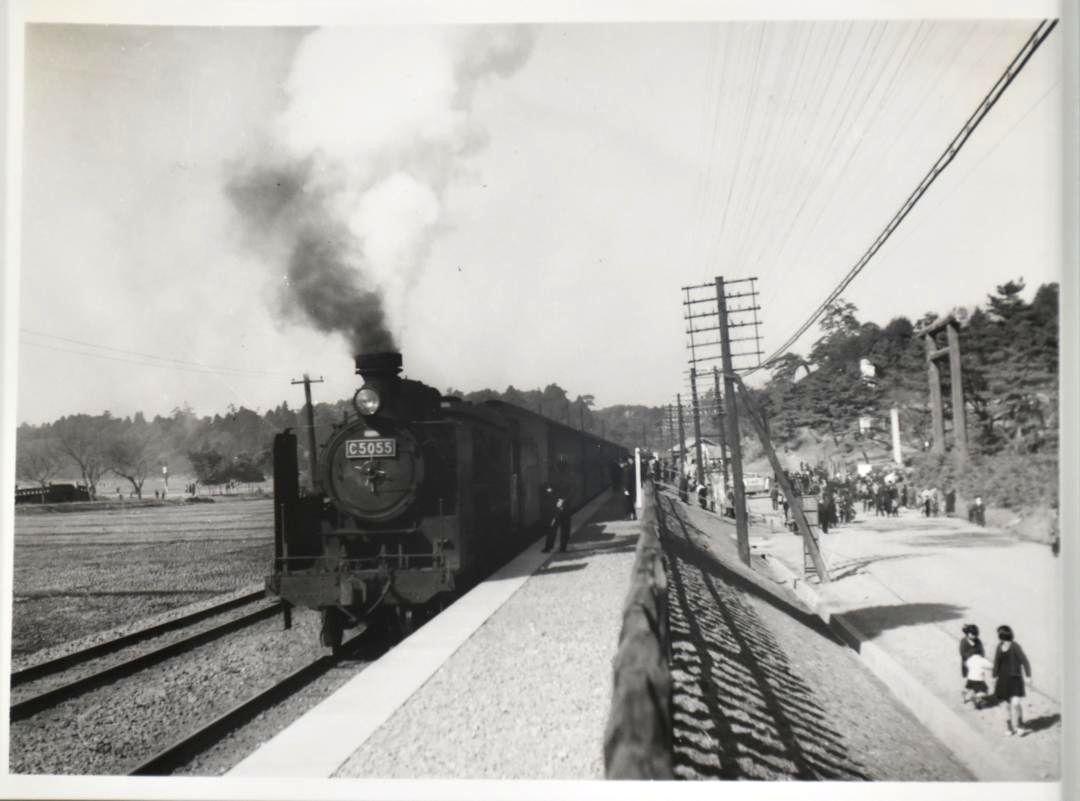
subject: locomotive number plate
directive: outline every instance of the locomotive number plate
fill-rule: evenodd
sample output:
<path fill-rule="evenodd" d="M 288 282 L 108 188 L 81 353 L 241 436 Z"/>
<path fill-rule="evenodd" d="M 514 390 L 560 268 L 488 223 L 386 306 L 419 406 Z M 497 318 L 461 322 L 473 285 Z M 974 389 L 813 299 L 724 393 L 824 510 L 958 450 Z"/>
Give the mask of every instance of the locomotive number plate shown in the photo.
<path fill-rule="evenodd" d="M 370 438 L 361 440 L 347 440 L 345 444 L 345 452 L 346 458 L 354 459 L 367 458 L 396 458 L 396 440 L 392 438 Z"/>

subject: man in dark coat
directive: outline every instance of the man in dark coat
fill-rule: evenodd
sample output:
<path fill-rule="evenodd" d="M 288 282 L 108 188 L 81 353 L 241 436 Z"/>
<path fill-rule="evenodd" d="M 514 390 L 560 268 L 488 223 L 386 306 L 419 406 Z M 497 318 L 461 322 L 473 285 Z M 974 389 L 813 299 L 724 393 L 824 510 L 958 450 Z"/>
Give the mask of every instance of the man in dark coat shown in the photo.
<path fill-rule="evenodd" d="M 969 521 L 980 526 L 985 526 L 985 507 L 983 504 L 981 496 L 975 498 L 975 502 L 969 508 L 968 515 Z"/>
<path fill-rule="evenodd" d="M 552 483 L 545 484 L 541 497 L 542 520 L 546 521 L 547 531 L 543 552 L 550 552 L 555 544 L 556 532 L 559 536 L 559 550 L 564 553 L 567 549 L 570 533 L 571 515 L 570 511 L 571 489 L 566 472 L 565 465 L 559 464 L 556 469 L 556 474 Z"/>
<path fill-rule="evenodd" d="M 636 519 L 636 510 L 635 506 L 636 496 L 636 483 L 635 466 L 634 461 L 630 459 L 626 459 L 622 468 L 622 486 L 624 494 L 626 519 Z"/>

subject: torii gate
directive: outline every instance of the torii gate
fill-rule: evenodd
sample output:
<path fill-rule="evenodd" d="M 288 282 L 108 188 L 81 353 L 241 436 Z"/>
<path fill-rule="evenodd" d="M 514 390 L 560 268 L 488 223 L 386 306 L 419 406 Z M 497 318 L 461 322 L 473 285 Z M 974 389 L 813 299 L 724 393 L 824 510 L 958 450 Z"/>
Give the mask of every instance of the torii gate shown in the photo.
<path fill-rule="evenodd" d="M 944 416 L 942 404 L 941 377 L 938 362 L 947 357 L 949 362 L 954 448 L 962 460 L 967 460 L 968 454 L 959 342 L 960 321 L 951 313 L 928 325 L 921 333 L 925 342 L 929 385 L 933 435 L 932 452 L 943 455 L 945 451 Z M 946 334 L 947 344 L 940 348 L 936 338 L 943 330 Z"/>

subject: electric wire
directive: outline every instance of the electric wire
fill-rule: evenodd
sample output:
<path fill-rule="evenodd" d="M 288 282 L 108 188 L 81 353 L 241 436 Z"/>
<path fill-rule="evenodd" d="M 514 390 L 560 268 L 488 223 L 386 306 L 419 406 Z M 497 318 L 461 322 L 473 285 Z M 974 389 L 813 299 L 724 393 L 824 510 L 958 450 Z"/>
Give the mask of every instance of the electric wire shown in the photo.
<path fill-rule="evenodd" d="M 865 97 L 859 105 L 859 111 L 856 115 L 853 124 L 857 123 L 867 105 L 880 85 L 882 77 L 896 50 L 899 46 L 901 39 L 897 37 L 890 52 L 890 56 L 882 61 L 881 67 L 870 85 Z M 751 231 L 751 235 L 754 239 L 754 248 L 747 247 L 744 253 L 748 254 L 758 251 L 757 244 L 759 240 L 763 238 L 755 231 Z M 868 124 L 862 127 L 858 142 L 856 148 L 865 138 L 870 125 Z M 851 155 L 849 151 L 849 158 L 841 167 L 837 173 L 838 177 L 843 175 L 850 163 Z M 751 260 L 740 255 L 736 262 L 741 265 L 745 264 Z M 876 48 L 885 34 L 887 28 L 883 27 L 875 47 Z M 850 107 L 856 93 L 853 89 L 851 100 L 849 100 L 848 108 L 845 112 L 845 117 Z M 754 262 L 756 271 L 756 266 L 760 261 L 760 254 Z M 844 120 L 842 119 L 840 124 L 837 130 L 844 127 Z M 860 88 L 856 85 L 855 89 Z"/>
<path fill-rule="evenodd" d="M 750 375 L 763 367 L 767 368 L 789 349 L 820 317 L 828 307 L 860 273 L 906 217 L 938 177 L 948 166 L 1001 96 L 1056 26 L 1056 20 L 1042 20 L 1034 31 L 965 123 L 898 211 L 855 264 L 825 299 L 782 345 L 766 358 L 760 366 L 743 371 L 745 375 Z"/>
<path fill-rule="evenodd" d="M 887 67 L 898 49 L 901 39 L 897 37 L 888 57 L 882 61 L 881 66 L 874 77 L 851 122 L 851 127 L 855 128 L 865 110 L 870 107 L 870 100 L 881 84 Z M 847 157 L 834 172 L 835 176 L 831 182 L 833 186 L 838 188 L 843 185 L 844 178 L 855 156 L 876 119 L 877 115 L 872 113 L 870 119 L 863 126 L 856 142 L 847 149 L 848 153 Z M 805 235 L 805 239 L 810 239 L 827 213 L 844 193 L 835 190 L 826 193 L 817 215 Z M 847 119 L 856 95 L 857 85 L 853 90 L 840 122 L 825 149 L 829 152 L 833 152 L 840 131 L 847 128 Z M 874 46 L 874 50 L 879 46 L 886 30 L 883 26 L 882 32 Z M 855 67 L 859 72 L 866 72 Z M 879 103 L 877 111 L 882 107 Z"/>
<path fill-rule="evenodd" d="M 20 328 L 20 333 L 80 346 L 79 349 L 22 339 L 20 344 L 56 351 L 144 366 L 152 366 L 206 374 L 238 376 L 268 376 L 285 375 L 280 373 L 243 368 L 207 365 L 197 362 L 177 359 L 131 350 L 102 345 L 24 328 Z"/>
<path fill-rule="evenodd" d="M 803 36 L 803 29 L 795 27 L 792 41 L 785 49 L 799 53 L 794 70 L 783 69 L 783 89 L 776 92 L 780 114 L 770 114 L 769 118 L 772 123 L 757 163 L 764 165 L 764 172 L 756 171 L 750 181 L 751 190 L 746 205 L 745 221 L 737 230 L 744 232 L 735 255 L 734 263 L 742 265 L 744 256 L 751 244 L 757 240 L 764 228 L 758 221 L 763 197 L 768 195 L 782 154 L 788 151 L 788 141 L 795 126 L 792 122 L 792 107 L 799 90 L 810 42 L 810 35 Z M 799 40 L 804 40 L 800 51 Z M 777 59 L 779 65 L 783 60 Z"/>
<path fill-rule="evenodd" d="M 977 24 L 968 29 L 962 41 L 951 47 L 945 48 L 950 55 L 935 76 L 928 83 L 928 90 L 913 107 L 898 111 L 894 117 L 902 121 L 893 133 L 887 147 L 876 159 L 879 164 L 888 164 L 891 160 L 906 164 L 923 143 L 919 137 L 908 136 L 910 131 L 921 129 L 921 114 L 931 111 L 939 115 L 945 107 L 956 104 L 956 87 L 942 88 L 942 83 L 955 73 L 953 68 L 977 29 Z M 851 208 L 862 208 L 880 189 L 872 182 L 863 182 L 861 189 L 854 189 L 858 194 L 847 204 Z M 822 203 L 829 204 L 833 199 L 851 194 L 851 190 L 846 189 L 838 179 Z M 974 61 L 975 65 L 981 64 L 994 48 L 992 40 Z M 813 226 L 798 237 L 803 241 L 812 241 L 811 236 L 818 225 L 820 213 Z M 789 236 L 774 256 L 774 260 L 781 260 L 787 247 L 793 241 Z M 892 157 L 901 142 L 905 144 L 902 156 Z M 803 260 L 813 262 L 818 254 L 808 254 L 803 252 Z M 930 109 L 930 101 L 935 95 L 939 101 Z M 959 81 L 963 86 L 967 81 Z"/>

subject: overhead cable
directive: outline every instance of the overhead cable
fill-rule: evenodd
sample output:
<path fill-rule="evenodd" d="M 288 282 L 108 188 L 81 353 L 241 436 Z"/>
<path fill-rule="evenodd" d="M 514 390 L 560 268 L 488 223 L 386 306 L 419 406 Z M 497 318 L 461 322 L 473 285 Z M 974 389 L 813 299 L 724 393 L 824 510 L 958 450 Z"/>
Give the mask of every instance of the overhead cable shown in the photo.
<path fill-rule="evenodd" d="M 906 217 L 937 178 L 952 161 L 978 126 L 1057 24 L 1057 19 L 1041 22 L 978 106 L 898 211 L 851 269 L 822 302 L 788 339 L 758 366 L 744 371 L 743 375 L 749 375 L 776 362 L 824 313 L 831 303 L 836 300 L 865 267 Z"/>

